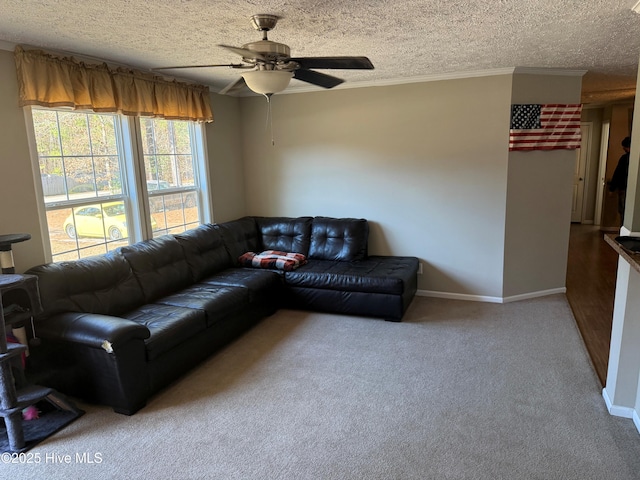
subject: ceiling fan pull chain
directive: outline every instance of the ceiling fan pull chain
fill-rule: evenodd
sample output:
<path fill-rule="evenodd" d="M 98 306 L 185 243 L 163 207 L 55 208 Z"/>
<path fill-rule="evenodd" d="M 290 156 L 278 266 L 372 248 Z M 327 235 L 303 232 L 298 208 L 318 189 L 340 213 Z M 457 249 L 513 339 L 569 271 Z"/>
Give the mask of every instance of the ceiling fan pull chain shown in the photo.
<path fill-rule="evenodd" d="M 264 94 L 265 97 L 267 101 L 267 115 L 266 124 L 265 128 L 270 131 L 271 139 L 271 143 L 273 147 L 275 143 L 275 142 L 273 134 L 273 124 L 272 113 L 271 98 L 272 94 Z"/>

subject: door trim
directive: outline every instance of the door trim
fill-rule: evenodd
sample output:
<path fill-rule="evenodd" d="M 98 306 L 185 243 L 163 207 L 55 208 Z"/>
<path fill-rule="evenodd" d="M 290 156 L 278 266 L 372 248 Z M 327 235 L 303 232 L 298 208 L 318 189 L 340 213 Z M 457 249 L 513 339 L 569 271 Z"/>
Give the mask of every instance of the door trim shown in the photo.
<path fill-rule="evenodd" d="M 602 218 L 604 197 L 604 192 L 606 184 L 606 171 L 608 147 L 610 130 L 610 120 L 606 120 L 602 122 L 599 160 L 598 177 L 595 209 L 594 224 L 600 226 L 602 222 Z"/>

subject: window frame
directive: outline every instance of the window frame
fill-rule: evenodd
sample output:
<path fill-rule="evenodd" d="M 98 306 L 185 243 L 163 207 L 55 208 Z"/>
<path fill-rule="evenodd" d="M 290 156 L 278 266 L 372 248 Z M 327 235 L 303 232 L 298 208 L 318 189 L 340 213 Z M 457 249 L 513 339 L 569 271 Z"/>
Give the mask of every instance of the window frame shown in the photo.
<path fill-rule="evenodd" d="M 53 262 L 53 256 L 47 214 L 51 207 L 75 208 L 114 201 L 123 201 L 127 212 L 127 227 L 129 244 L 154 238 L 151 220 L 151 214 L 148 199 L 154 196 L 173 193 L 193 192 L 197 195 L 199 224 L 209 223 L 213 222 L 210 191 L 210 182 L 205 129 L 202 123 L 188 121 L 191 140 L 192 155 L 194 159 L 194 187 L 179 187 L 159 191 L 156 195 L 150 194 L 147 188 L 145 171 L 140 117 L 114 114 L 117 118 L 116 127 L 116 138 L 119 148 L 118 155 L 120 163 L 122 179 L 122 193 L 118 194 L 46 203 L 42 182 L 33 116 L 33 109 L 53 110 L 83 114 L 100 114 L 97 112 L 59 107 L 50 108 L 29 106 L 23 108 L 29 145 L 40 228 L 46 262 Z"/>
<path fill-rule="evenodd" d="M 208 161 L 200 161 L 206 158 L 206 139 L 204 125 L 200 123 L 178 120 L 188 124 L 191 142 L 190 141 L 191 154 L 194 158 L 193 170 L 194 180 L 194 186 L 171 187 L 165 189 L 149 190 L 146 178 L 145 163 L 142 134 L 141 117 L 135 117 L 134 126 L 135 137 L 139 158 L 138 165 L 141 171 L 140 176 L 140 181 L 137 187 L 147 199 L 156 198 L 161 198 L 166 195 L 194 193 L 199 210 L 199 216 L 198 220 L 200 224 L 211 222 L 213 217 L 210 202 L 206 199 L 210 199 L 208 182 L 203 182 L 202 179 L 209 179 Z M 143 201 L 144 205 L 145 218 L 149 218 L 152 212 L 148 201 Z M 153 238 L 153 233 L 148 220 L 148 226 L 149 238 Z"/>

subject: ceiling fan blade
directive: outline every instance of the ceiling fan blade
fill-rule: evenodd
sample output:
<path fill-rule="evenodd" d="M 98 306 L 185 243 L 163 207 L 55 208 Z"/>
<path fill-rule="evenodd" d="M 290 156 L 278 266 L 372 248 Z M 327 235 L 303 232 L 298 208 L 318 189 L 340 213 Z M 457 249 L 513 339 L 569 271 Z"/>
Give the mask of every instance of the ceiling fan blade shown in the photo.
<path fill-rule="evenodd" d="M 257 52 L 247 49 L 220 44 L 219 46 L 240 55 L 244 58 L 248 58 L 265 61 L 268 59 L 261 54 Z"/>
<path fill-rule="evenodd" d="M 339 57 L 309 57 L 291 58 L 290 60 L 299 64 L 302 68 L 309 69 L 374 69 L 374 67 L 370 60 L 366 57 L 356 57 L 343 56 Z"/>
<path fill-rule="evenodd" d="M 162 67 L 152 68 L 153 71 L 160 70 L 182 69 L 193 68 L 199 68 L 220 67 L 241 68 L 245 68 L 246 66 L 242 64 L 211 64 L 209 65 L 188 65 L 176 66 Z M 248 66 L 249 69 L 254 67 L 252 66 Z"/>
<path fill-rule="evenodd" d="M 238 91 L 243 89 L 246 85 L 244 79 L 241 75 L 239 78 L 233 81 L 227 85 L 218 93 L 224 95 Z"/>
<path fill-rule="evenodd" d="M 332 88 L 344 82 L 344 80 L 339 78 L 318 72 L 302 68 L 294 71 L 294 78 L 303 81 L 326 88 Z"/>

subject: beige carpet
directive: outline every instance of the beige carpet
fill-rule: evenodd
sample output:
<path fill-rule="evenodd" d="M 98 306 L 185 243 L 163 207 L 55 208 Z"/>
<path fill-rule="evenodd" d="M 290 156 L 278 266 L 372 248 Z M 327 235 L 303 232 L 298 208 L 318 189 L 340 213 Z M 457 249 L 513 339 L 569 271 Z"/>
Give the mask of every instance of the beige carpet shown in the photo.
<path fill-rule="evenodd" d="M 0 477 L 20 479 L 499 479 L 640 479 L 640 436 L 631 421 L 608 415 L 598 385 L 564 295 L 553 296 L 503 305 L 416 297 L 403 323 L 293 311 L 279 311 L 150 401 L 148 406 L 132 417 L 115 414 L 107 408 L 81 404 L 87 414 L 29 452 L 32 464 L 0 464 Z"/>

